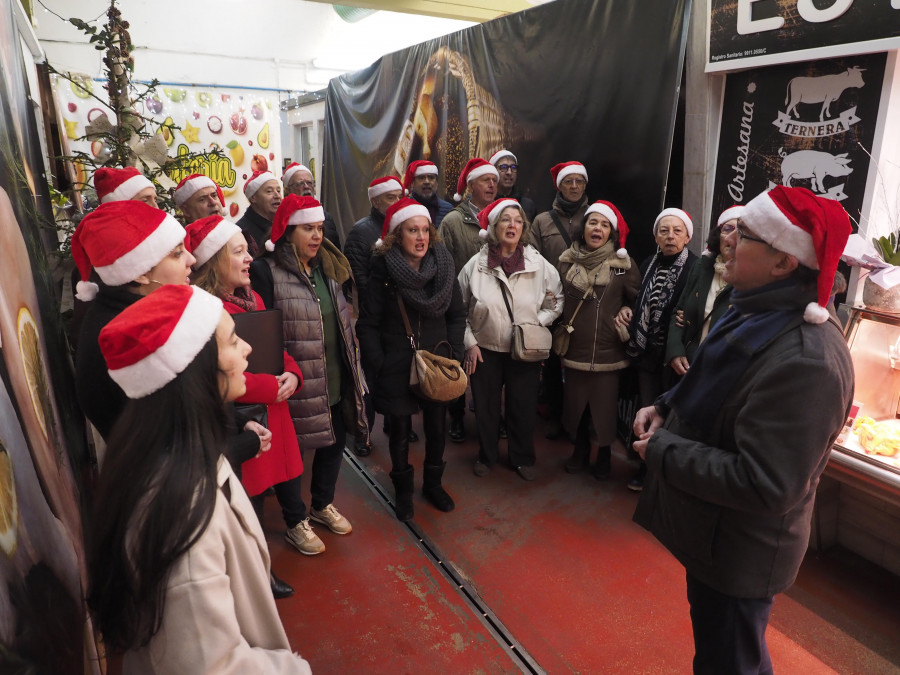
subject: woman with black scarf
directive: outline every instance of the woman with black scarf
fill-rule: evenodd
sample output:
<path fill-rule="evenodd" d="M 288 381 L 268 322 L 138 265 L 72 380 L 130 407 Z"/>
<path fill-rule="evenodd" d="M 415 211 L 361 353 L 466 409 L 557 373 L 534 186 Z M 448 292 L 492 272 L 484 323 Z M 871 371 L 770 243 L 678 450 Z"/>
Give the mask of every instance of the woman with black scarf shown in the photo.
<path fill-rule="evenodd" d="M 446 341 L 452 346 L 453 358 L 462 359 L 466 315 L 452 257 L 440 241 L 426 207 L 409 198 L 403 198 L 386 211 L 383 233 L 370 263 L 369 289 L 364 299 L 356 329 L 367 371 L 378 374 L 371 383 L 376 410 L 386 416 L 390 430 L 389 447 L 392 464 L 391 477 L 396 493 L 396 515 L 401 522 L 413 518 L 414 467 L 408 463 L 410 416 L 421 409 L 423 413 L 425 448 L 423 495 L 439 510 L 448 512 L 456 506 L 443 486 L 446 405 L 417 398 L 409 389 L 409 376 L 413 353 L 402 312 L 406 313 L 417 349 L 434 350 L 438 343 Z"/>
<path fill-rule="evenodd" d="M 638 371 L 639 407 L 651 406 L 655 399 L 674 383 L 673 373 L 665 365 L 666 340 L 671 316 L 684 288 L 690 270 L 698 257 L 686 247 L 693 233 L 693 224 L 689 215 L 681 209 L 667 207 L 657 217 L 653 226 L 653 232 L 658 248 L 657 252 L 641 264 L 642 281 L 641 288 L 631 316 L 626 315 L 623 319 L 630 322 L 631 339 L 626 347 L 626 353 Z M 641 461 L 638 471 L 628 484 L 629 490 L 642 491 L 646 465 Z"/>

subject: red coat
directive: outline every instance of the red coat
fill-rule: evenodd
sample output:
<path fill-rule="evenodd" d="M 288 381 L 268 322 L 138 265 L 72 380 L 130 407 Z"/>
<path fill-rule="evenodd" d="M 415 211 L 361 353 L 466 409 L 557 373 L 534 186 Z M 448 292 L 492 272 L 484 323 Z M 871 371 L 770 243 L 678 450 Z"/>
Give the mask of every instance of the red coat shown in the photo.
<path fill-rule="evenodd" d="M 263 403 L 267 405 L 268 424 L 272 434 L 272 444 L 270 450 L 242 464 L 242 483 L 249 496 L 257 495 L 274 485 L 295 478 L 303 472 L 303 464 L 287 401 L 276 402 L 278 387 L 276 376 L 269 374 L 257 374 L 246 372 L 245 376 L 247 388 L 245 395 L 238 399 L 236 403 Z M 284 372 L 289 372 L 298 376 L 301 388 L 303 380 L 300 369 L 292 357 L 284 352 Z M 237 305 L 226 301 L 223 308 L 231 315 L 246 311 Z M 251 291 L 256 302 L 256 310 L 265 310 L 265 304 L 257 293 Z"/>

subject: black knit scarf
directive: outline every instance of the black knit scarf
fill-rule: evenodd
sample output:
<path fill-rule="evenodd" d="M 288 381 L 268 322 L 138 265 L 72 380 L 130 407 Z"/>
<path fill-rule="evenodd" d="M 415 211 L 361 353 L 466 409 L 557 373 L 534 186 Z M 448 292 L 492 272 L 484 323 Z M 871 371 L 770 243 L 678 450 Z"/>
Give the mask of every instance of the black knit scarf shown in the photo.
<path fill-rule="evenodd" d="M 574 216 L 579 209 L 587 202 L 587 197 L 585 193 L 578 202 L 572 202 L 567 200 L 563 197 L 561 192 L 558 192 L 555 200 L 555 204 L 561 212 L 570 218 Z"/>
<path fill-rule="evenodd" d="M 690 368 L 678 383 L 663 396 L 663 403 L 674 409 L 682 421 L 698 432 L 705 433 L 711 429 L 721 407 L 728 399 L 729 393 L 750 366 L 752 359 L 774 339 L 792 326 L 802 324 L 804 307 L 815 295 L 798 287 L 796 280 L 789 279 L 742 293 L 733 290 L 731 297 L 732 306 L 715 325 L 696 353 Z"/>
<path fill-rule="evenodd" d="M 415 270 L 405 258 L 399 246 L 393 246 L 384 255 L 385 261 L 389 274 L 394 281 L 405 303 L 410 305 L 422 316 L 430 318 L 441 316 L 446 313 L 451 301 L 455 268 L 452 256 L 443 244 L 433 244 L 422 259 L 419 270 Z"/>

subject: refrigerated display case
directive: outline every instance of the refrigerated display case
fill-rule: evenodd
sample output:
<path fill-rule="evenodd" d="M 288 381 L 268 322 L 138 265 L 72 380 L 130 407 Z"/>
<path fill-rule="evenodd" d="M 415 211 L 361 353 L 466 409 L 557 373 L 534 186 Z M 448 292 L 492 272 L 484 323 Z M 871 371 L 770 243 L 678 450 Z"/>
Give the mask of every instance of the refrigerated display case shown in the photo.
<path fill-rule="evenodd" d="M 847 422 L 832 448 L 831 456 L 819 486 L 812 544 L 817 548 L 827 548 L 837 543 L 900 575 L 900 315 L 855 306 L 845 308 L 850 312 L 844 329 L 855 372 L 854 402 Z"/>

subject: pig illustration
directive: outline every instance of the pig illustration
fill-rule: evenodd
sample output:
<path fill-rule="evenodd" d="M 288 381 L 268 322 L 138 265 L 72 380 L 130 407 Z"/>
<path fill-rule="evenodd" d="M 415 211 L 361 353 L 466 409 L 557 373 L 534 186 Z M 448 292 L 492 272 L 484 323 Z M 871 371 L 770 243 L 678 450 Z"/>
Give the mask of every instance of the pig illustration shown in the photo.
<path fill-rule="evenodd" d="M 830 106 L 833 101 L 837 100 L 846 88 L 860 88 L 864 86 L 862 74 L 865 69 L 855 66 L 841 73 L 814 77 L 794 77 L 788 84 L 785 104 L 787 104 L 786 115 L 800 118 L 796 108 L 798 104 L 823 103 L 820 111 L 819 122 L 823 121 L 826 114 L 830 118 Z"/>
<path fill-rule="evenodd" d="M 812 179 L 811 189 L 820 194 L 825 193 L 824 178 L 828 176 L 837 177 L 846 176 L 852 173 L 853 169 L 849 167 L 850 160 L 845 152 L 834 156 L 826 152 L 810 150 L 797 151 L 788 155 L 779 148 L 779 154 L 783 159 L 781 166 L 782 172 L 782 184 L 787 187 L 791 187 L 791 180 L 796 179 Z"/>

